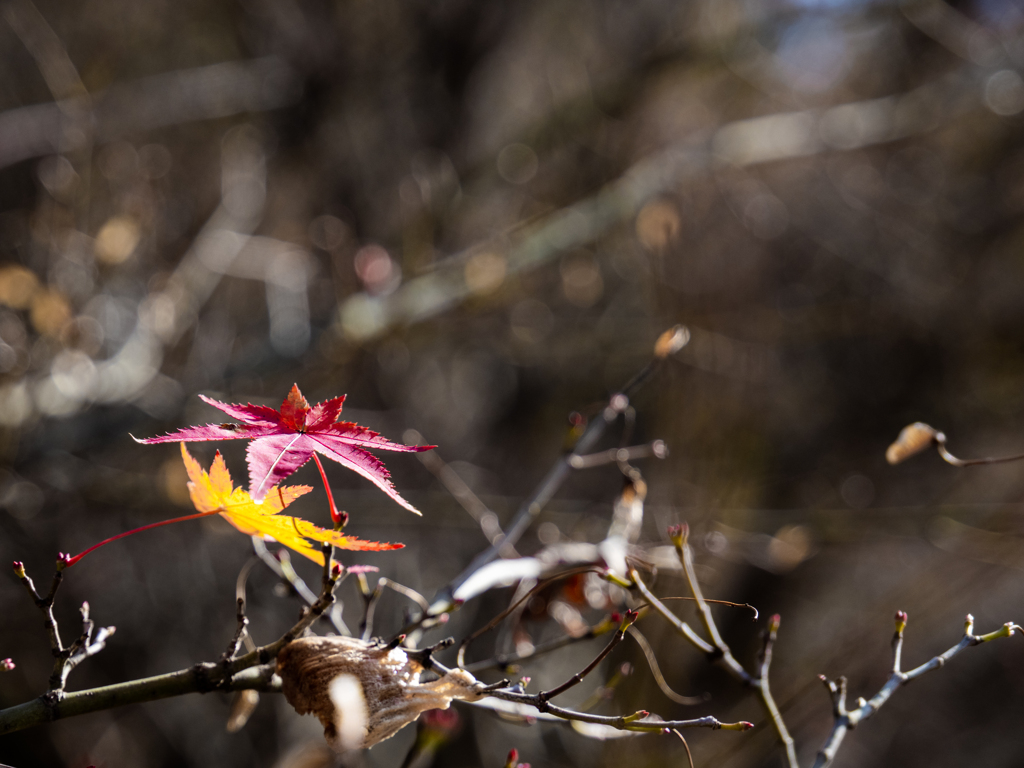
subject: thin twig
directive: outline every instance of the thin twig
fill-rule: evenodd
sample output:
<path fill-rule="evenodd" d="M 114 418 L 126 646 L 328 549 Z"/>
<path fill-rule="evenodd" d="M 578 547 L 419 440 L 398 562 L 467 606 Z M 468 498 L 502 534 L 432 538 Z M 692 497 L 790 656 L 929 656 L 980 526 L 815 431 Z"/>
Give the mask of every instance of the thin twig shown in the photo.
<path fill-rule="evenodd" d="M 948 463 L 954 466 L 963 467 L 1013 462 L 1024 459 L 1024 454 L 1019 454 L 1001 457 L 990 457 L 975 459 L 961 459 L 950 453 L 946 447 L 947 438 L 944 433 L 922 422 L 915 422 L 901 430 L 897 438 L 888 448 L 886 454 L 887 461 L 891 464 L 898 464 L 934 444 L 940 456 Z"/>
<path fill-rule="evenodd" d="M 676 630 L 680 634 L 696 648 L 711 660 L 718 659 L 715 647 L 705 641 L 684 621 L 680 619 L 673 613 L 655 596 L 641 579 L 637 571 L 633 568 L 630 572 L 630 577 L 636 587 L 647 601 L 651 607 L 670 623 Z"/>
<path fill-rule="evenodd" d="M 245 599 L 243 595 L 236 598 L 236 604 L 237 608 L 236 613 L 237 628 L 221 660 L 227 662 L 234 658 L 238 651 L 242 643 L 243 639 L 248 637 L 248 633 L 247 629 L 249 620 L 245 613 Z"/>
<path fill-rule="evenodd" d="M 749 722 L 725 723 L 713 717 L 704 717 L 691 720 L 663 720 L 645 710 L 641 710 L 630 715 L 604 716 L 575 711 L 556 706 L 548 700 L 555 691 L 560 692 L 566 684 L 546 692 L 530 694 L 525 692 L 520 684 L 507 688 L 497 688 L 480 683 L 475 692 L 530 707 L 541 713 L 561 719 L 606 726 L 620 730 L 635 731 L 646 733 L 665 733 L 672 728 L 710 728 L 714 730 L 744 731 L 753 728 L 754 724 Z M 450 640 L 422 650 L 407 650 L 408 655 L 424 668 L 440 676 L 451 674 L 452 670 L 439 663 L 434 656 L 434 651 L 452 644 Z M 597 659 L 597 663 L 606 656 L 609 649 L 605 648 Z M 592 670 L 596 666 L 593 662 L 579 677 Z M 573 676 L 567 683 L 571 682 L 579 676 Z"/>
<path fill-rule="evenodd" d="M 768 638 L 762 651 L 761 672 L 757 677 L 750 675 L 734 657 L 718 631 L 707 603 L 702 594 L 694 567 L 692 551 L 688 544 L 688 525 L 670 527 L 669 534 L 683 567 L 689 587 L 697 601 L 699 616 L 720 655 L 715 661 L 726 669 L 739 680 L 754 689 L 760 702 L 785 750 L 787 763 L 792 768 L 799 768 L 794 741 L 786 726 L 771 692 L 768 677 L 772 648 L 774 644 L 773 623 L 777 634 L 778 624 L 777 615 L 772 617 L 769 627 Z"/>
<path fill-rule="evenodd" d="M 571 461 L 573 456 L 585 453 L 594 445 L 608 427 L 628 405 L 628 395 L 616 392 L 610 399 L 598 418 L 591 420 L 583 434 L 577 442 L 572 452 L 559 458 L 555 464 L 530 496 L 522 503 L 505 535 L 473 559 L 469 565 L 439 593 L 432 607 L 432 611 L 440 608 L 446 611 L 452 602 L 452 596 L 457 588 L 480 568 L 495 558 L 504 547 L 515 545 L 565 480 L 572 470 Z"/>
<path fill-rule="evenodd" d="M 586 455 L 573 454 L 568 462 L 573 469 L 584 469 L 602 466 L 612 463 L 624 463 L 640 458 L 653 457 L 661 459 L 668 457 L 668 450 L 663 441 L 657 440 L 647 444 L 621 448 L 615 448 L 600 452 Z"/>
<path fill-rule="evenodd" d="M 701 592 L 694 567 L 692 551 L 687 542 L 689 527 L 684 525 L 670 530 L 670 535 L 684 569 L 685 577 L 696 602 L 697 612 L 705 631 L 715 648 L 718 656 L 717 662 L 726 668 L 739 679 L 749 684 L 751 676 L 734 657 L 728 645 L 721 636 L 714 621 L 710 609 Z"/>
<path fill-rule="evenodd" d="M 575 674 L 562 684 L 545 691 L 541 691 L 538 695 L 541 701 L 545 702 L 563 693 L 578 684 L 599 665 L 624 638 L 626 630 L 637 620 L 639 614 L 635 611 L 628 611 L 616 633 L 602 651 L 580 672 Z"/>
<path fill-rule="evenodd" d="M 13 564 L 15 574 L 29 593 L 37 607 L 44 614 L 44 623 L 48 633 L 51 649 L 56 658 L 65 650 L 59 634 L 59 629 L 52 610 L 55 594 L 63 579 L 63 557 L 58 562 L 50 589 L 45 597 L 40 597 L 33 581 L 26 573 L 23 563 L 16 560 Z M 51 676 L 51 685 L 54 680 Z"/>
<path fill-rule="evenodd" d="M 684 746 L 687 755 L 688 761 L 690 768 L 695 768 L 693 758 L 690 749 L 686 740 L 680 732 L 676 729 L 672 729 L 672 731 L 680 740 Z"/>
<path fill-rule="evenodd" d="M 673 526 L 668 531 L 681 562 L 691 591 L 697 603 L 699 617 L 713 643 L 708 643 L 664 605 L 641 580 L 635 569 L 629 572 L 635 586 L 656 611 L 660 614 L 685 638 L 708 658 L 711 662 L 723 667 L 742 683 L 754 689 L 776 732 L 784 747 L 789 768 L 798 768 L 794 741 L 789 733 L 773 698 L 768 684 L 766 659 L 770 664 L 770 645 L 762 651 L 761 669 L 765 672 L 763 677 L 751 675 L 734 657 L 718 631 L 696 577 L 692 559 L 692 552 L 687 542 L 688 530 L 687 526 Z"/>
<path fill-rule="evenodd" d="M 504 536 L 496 514 L 486 505 L 454 469 L 442 459 L 436 450 L 414 454 L 416 458 L 432 473 L 451 495 L 478 524 L 483 534 L 489 543 L 493 544 Z M 404 443 L 418 445 L 424 442 L 422 435 L 411 428 L 403 434 Z M 501 548 L 499 555 L 504 558 L 519 557 L 518 553 L 510 543 Z"/>
<path fill-rule="evenodd" d="M 613 629 L 618 624 L 609 617 L 578 635 L 568 635 L 534 646 L 533 650 L 524 653 L 500 654 L 492 658 L 471 663 L 463 667 L 466 671 L 475 672 L 491 669 L 498 669 L 506 672 L 510 672 L 510 665 L 564 648 L 568 646 L 600 636 Z M 636 628 L 631 626 L 630 633 Z"/>
<path fill-rule="evenodd" d="M 308 606 L 316 602 L 317 596 L 297 573 L 292 565 L 288 550 L 283 547 L 275 552 L 270 552 L 261 537 L 255 535 L 252 539 L 253 548 L 256 555 L 265 565 L 288 585 Z M 338 632 L 344 636 L 351 636 L 351 632 L 342 619 L 340 602 L 336 601 L 329 610 L 328 617 Z"/>
<path fill-rule="evenodd" d="M 327 571 L 323 588 L 315 603 L 304 610 L 299 620 L 277 640 L 226 662 L 204 662 L 176 672 L 58 696 L 46 694 L 30 701 L 0 711 L 0 735 L 24 729 L 45 722 L 107 709 L 126 704 L 139 703 L 196 692 L 204 693 L 216 690 L 232 691 L 250 689 L 269 691 L 280 691 L 280 679 L 274 676 L 276 666 L 273 662 L 282 648 L 305 632 L 334 602 L 334 591 L 342 575 L 341 565 L 336 563 Z M 93 649 L 102 639 L 98 633 L 87 649 Z"/>
<path fill-rule="evenodd" d="M 360 625 L 360 635 L 362 640 L 366 641 L 370 639 L 373 633 L 373 628 L 375 608 L 383 592 L 383 586 L 379 580 L 374 589 L 369 592 L 363 591 L 365 602 L 364 615 Z M 362 585 L 364 579 L 360 579 L 360 585 Z"/>
<path fill-rule="evenodd" d="M 815 761 L 814 768 L 826 768 L 830 766 L 848 731 L 877 712 L 888 700 L 898 688 L 931 671 L 941 668 L 964 649 L 997 639 L 1024 633 L 1024 629 L 1009 621 L 999 629 L 981 636 L 973 634 L 974 617 L 968 614 L 965 621 L 963 638 L 950 649 L 908 672 L 900 672 L 900 661 L 903 639 L 903 633 L 907 620 L 906 612 L 899 611 L 896 616 L 896 630 L 893 640 L 893 670 L 882 688 L 868 701 L 862 701 L 855 710 L 846 710 L 846 678 L 840 677 L 835 683 L 821 676 L 831 696 L 833 704 L 834 724 L 831 732 Z"/>
<path fill-rule="evenodd" d="M 115 631 L 114 626 L 102 628 L 94 635 L 95 628 L 90 616 L 88 603 L 84 602 L 81 608 L 83 631 L 81 636 L 67 648 L 63 645 L 57 623 L 53 613 L 53 606 L 56 593 L 63 579 L 63 573 L 71 559 L 62 553 L 59 558 L 51 586 L 45 597 L 40 596 L 31 577 L 26 573 L 23 563 L 16 560 L 13 564 L 14 572 L 29 593 L 36 605 L 43 614 L 54 662 L 48 682 L 48 690 L 44 697 L 46 704 L 52 707 L 63 697 L 68 677 L 73 669 L 84 660 L 100 652 L 105 646 L 105 642 Z"/>
<path fill-rule="evenodd" d="M 653 650 L 646 638 L 636 626 L 630 626 L 628 631 L 640 647 L 646 659 L 657 684 L 666 697 L 677 703 L 685 705 L 695 705 L 705 701 L 706 696 L 685 696 L 677 693 L 670 687 L 661 670 Z"/>
<path fill-rule="evenodd" d="M 105 642 L 115 631 L 115 626 L 101 628 L 96 632 L 94 623 L 90 617 L 90 610 L 88 602 L 83 602 L 81 610 L 83 629 L 82 635 L 68 648 L 62 654 L 64 662 L 60 671 L 60 677 L 59 686 L 51 691 L 63 693 L 70 672 L 84 660 L 100 652 L 105 646 Z"/>
<path fill-rule="evenodd" d="M 569 570 L 539 583 L 519 599 L 495 617 L 483 627 L 475 631 L 466 638 L 459 647 L 457 662 L 459 668 L 465 668 L 464 663 L 465 653 L 470 644 L 481 636 L 495 627 L 518 607 L 534 595 L 554 583 L 571 576 L 589 572 L 594 572 L 602 570 L 594 566 L 587 566 Z"/>

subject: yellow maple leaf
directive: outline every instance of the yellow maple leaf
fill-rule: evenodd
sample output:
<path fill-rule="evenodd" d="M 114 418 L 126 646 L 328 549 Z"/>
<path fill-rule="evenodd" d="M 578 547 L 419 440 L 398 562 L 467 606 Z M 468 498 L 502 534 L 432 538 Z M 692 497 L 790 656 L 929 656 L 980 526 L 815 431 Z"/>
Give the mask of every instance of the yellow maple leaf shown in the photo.
<path fill-rule="evenodd" d="M 186 470 L 189 477 L 188 488 L 193 505 L 201 513 L 218 513 L 242 533 L 269 537 L 323 566 L 324 560 L 321 550 L 309 541 L 328 542 L 341 549 L 378 551 L 402 548 L 403 544 L 366 541 L 335 531 L 323 529 L 304 519 L 278 514 L 294 500 L 312 490 L 310 486 L 276 486 L 268 491 L 262 502 L 256 503 L 245 489 L 234 487 L 223 457 L 218 451 L 208 473 L 204 470 L 182 442 L 181 449 Z"/>

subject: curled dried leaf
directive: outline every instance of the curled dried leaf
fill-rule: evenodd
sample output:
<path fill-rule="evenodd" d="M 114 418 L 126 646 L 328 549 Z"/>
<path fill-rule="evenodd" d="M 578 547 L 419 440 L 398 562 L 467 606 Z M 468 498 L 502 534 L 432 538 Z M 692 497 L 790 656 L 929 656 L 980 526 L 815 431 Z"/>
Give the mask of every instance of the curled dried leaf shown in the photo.
<path fill-rule="evenodd" d="M 916 422 L 902 429 L 897 438 L 887 449 L 886 456 L 888 463 L 895 465 L 928 448 L 940 433 L 930 426 L 922 422 Z"/>

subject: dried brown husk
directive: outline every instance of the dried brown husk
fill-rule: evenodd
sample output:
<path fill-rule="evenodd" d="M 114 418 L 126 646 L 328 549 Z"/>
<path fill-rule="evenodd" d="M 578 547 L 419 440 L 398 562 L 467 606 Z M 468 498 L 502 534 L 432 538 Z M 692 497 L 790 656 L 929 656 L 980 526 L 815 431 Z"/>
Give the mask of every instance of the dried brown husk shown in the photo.
<path fill-rule="evenodd" d="M 344 637 L 308 637 L 293 641 L 282 650 L 277 661 L 286 700 L 301 714 L 315 714 L 324 726 L 325 739 L 335 748 L 341 750 L 358 746 L 366 748 L 385 740 L 429 709 L 445 709 L 456 699 L 477 700 L 479 684 L 471 674 L 454 669 L 444 676 L 426 683 L 419 682 L 424 668 L 401 649 Z M 344 717 L 344 701 L 340 707 L 331 699 L 331 682 L 341 675 L 353 676 L 361 685 L 366 709 L 366 730 L 361 744 L 341 744 L 339 738 L 339 718 Z"/>

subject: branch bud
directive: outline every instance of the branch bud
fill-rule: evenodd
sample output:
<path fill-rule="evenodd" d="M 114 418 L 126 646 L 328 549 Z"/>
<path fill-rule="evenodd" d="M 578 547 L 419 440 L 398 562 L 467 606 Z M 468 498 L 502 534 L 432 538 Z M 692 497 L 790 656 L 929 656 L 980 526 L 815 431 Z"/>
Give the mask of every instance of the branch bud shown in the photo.
<path fill-rule="evenodd" d="M 16 576 L 20 579 L 25 578 L 26 574 L 23 562 L 19 561 L 13 561 L 13 569 Z"/>
<path fill-rule="evenodd" d="M 781 620 L 780 614 L 773 614 L 769 619 L 769 632 L 773 633 L 773 634 L 777 632 L 780 626 Z"/>
<path fill-rule="evenodd" d="M 639 615 L 638 611 L 632 610 L 628 610 L 623 618 L 618 631 L 624 633 L 637 619 Z"/>
<path fill-rule="evenodd" d="M 990 633 L 982 635 L 976 639 L 980 642 L 985 642 L 1004 637 L 1012 637 L 1016 632 L 1020 632 L 1024 631 L 1018 626 L 1010 622 L 1006 622 L 1001 628 Z"/>
<path fill-rule="evenodd" d="M 967 614 L 965 618 L 964 626 L 964 630 L 966 635 L 971 635 L 973 630 L 974 618 L 972 614 Z"/>
<path fill-rule="evenodd" d="M 0 661 L 0 670 L 5 671 L 12 671 L 16 666 L 11 658 L 5 658 Z"/>
<path fill-rule="evenodd" d="M 740 721 L 735 723 L 725 723 L 721 724 L 720 729 L 734 731 L 745 731 L 754 728 L 754 724 L 748 721 Z"/>
<path fill-rule="evenodd" d="M 646 710 L 640 710 L 632 714 L 626 716 L 622 719 L 626 723 L 632 723 L 637 721 L 642 720 L 650 716 L 650 712 Z"/>
<path fill-rule="evenodd" d="M 687 523 L 684 523 L 680 525 L 673 525 L 668 528 L 668 536 L 675 547 L 680 548 L 687 543 L 689 532 L 689 527 Z"/>
<path fill-rule="evenodd" d="M 895 615 L 895 620 L 896 634 L 901 637 L 907 624 L 908 619 L 908 615 L 905 611 L 899 610 Z"/>
<path fill-rule="evenodd" d="M 336 581 L 340 578 L 342 574 L 343 568 L 341 564 L 337 562 L 333 562 L 331 568 L 330 573 L 330 577 L 332 581 Z"/>
<path fill-rule="evenodd" d="M 67 553 L 58 553 L 56 567 L 58 571 L 62 571 L 66 568 L 74 564 L 77 560 Z"/>
<path fill-rule="evenodd" d="M 654 356 L 658 359 L 663 359 L 681 350 L 690 341 L 690 333 L 687 327 L 683 325 L 678 325 L 667 330 L 660 335 L 657 340 L 654 349 Z"/>
<path fill-rule="evenodd" d="M 513 747 L 509 752 L 505 764 L 505 768 L 515 768 L 518 760 L 518 750 Z"/>
<path fill-rule="evenodd" d="M 902 429 L 895 441 L 886 450 L 886 458 L 889 464 L 894 465 L 928 448 L 940 433 L 930 426 L 919 421 Z"/>

